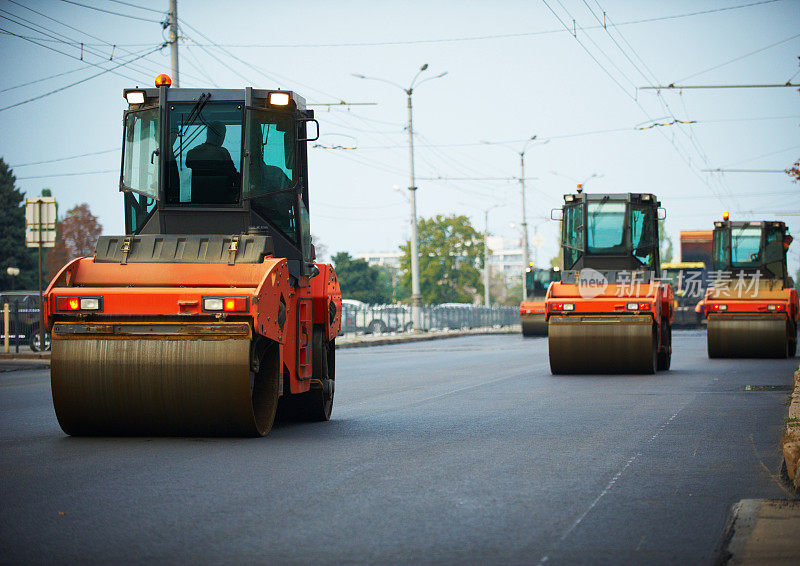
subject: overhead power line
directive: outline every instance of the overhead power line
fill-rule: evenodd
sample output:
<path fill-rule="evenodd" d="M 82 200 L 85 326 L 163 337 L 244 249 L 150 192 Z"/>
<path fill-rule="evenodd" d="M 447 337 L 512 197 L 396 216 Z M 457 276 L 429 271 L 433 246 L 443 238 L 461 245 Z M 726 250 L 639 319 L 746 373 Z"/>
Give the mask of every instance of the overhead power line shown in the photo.
<path fill-rule="evenodd" d="M 60 0 L 66 3 L 101 12 L 123 17 L 131 19 L 153 23 L 161 24 L 161 21 L 122 13 L 104 9 L 84 4 L 70 0 Z"/>
<path fill-rule="evenodd" d="M 77 176 L 111 173 L 114 172 L 119 172 L 119 169 L 108 169 L 106 170 L 99 170 L 79 172 L 55 174 L 17 177 L 18 180 L 23 180 L 60 177 Z"/>
<path fill-rule="evenodd" d="M 164 14 L 166 11 L 143 6 L 121 0 L 108 0 L 108 1 L 127 6 L 132 7 L 151 12 L 155 13 Z"/>
<path fill-rule="evenodd" d="M 638 88 L 642 90 L 674 90 L 697 89 L 725 89 L 748 88 L 775 88 L 796 87 L 800 87 L 800 84 L 795 84 L 788 82 L 784 84 L 750 84 L 728 85 L 677 85 L 673 84 L 665 85 L 643 86 Z"/>
<path fill-rule="evenodd" d="M 742 55 L 705 69 L 682 78 L 675 82 L 681 82 L 719 68 L 746 58 L 772 48 L 800 37 L 800 33 L 795 35 Z"/>
<path fill-rule="evenodd" d="M 31 162 L 10 165 L 11 168 L 16 168 L 35 165 L 45 164 L 70 160 L 84 157 L 104 154 L 113 152 L 120 151 L 119 147 L 109 149 L 65 157 L 46 160 Z"/>
<path fill-rule="evenodd" d="M 470 36 L 408 40 L 361 42 L 320 43 L 292 44 L 218 44 L 219 47 L 252 48 L 319 48 L 352 47 L 387 46 L 472 41 L 478 41 L 496 39 L 508 39 L 561 33 L 560 29 L 538 31 L 482 35 L 476 36 Z M 762 0 L 738 5 L 679 14 L 647 18 L 620 22 L 617 26 L 631 25 L 678 19 L 720 12 L 740 9 L 772 3 L 780 0 Z M 603 25 L 586 26 L 583 30 L 602 29 Z"/>
<path fill-rule="evenodd" d="M 726 173 L 786 173 L 786 170 L 782 170 L 776 169 L 773 170 L 769 169 L 729 169 L 718 168 L 714 169 L 701 169 L 705 172 Z"/>
<path fill-rule="evenodd" d="M 0 112 L 13 108 L 38 100 L 67 89 L 74 86 L 85 83 L 87 81 L 112 71 L 115 69 L 125 66 L 152 53 L 160 49 L 164 46 L 159 44 L 159 46 L 129 61 L 124 61 L 110 68 L 106 69 L 80 80 L 39 95 L 4 107 L 0 107 Z"/>

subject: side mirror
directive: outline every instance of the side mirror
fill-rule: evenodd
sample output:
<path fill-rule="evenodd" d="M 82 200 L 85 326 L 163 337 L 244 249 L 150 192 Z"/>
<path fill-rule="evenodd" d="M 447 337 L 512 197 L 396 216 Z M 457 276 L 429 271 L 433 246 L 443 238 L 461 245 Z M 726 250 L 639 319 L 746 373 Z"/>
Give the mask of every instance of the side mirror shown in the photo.
<path fill-rule="evenodd" d="M 665 220 L 666 218 L 666 209 L 662 207 L 658 207 L 657 210 L 657 216 L 658 220 Z"/>
<path fill-rule="evenodd" d="M 559 221 L 563 220 L 563 209 L 561 208 L 552 208 L 550 216 L 551 220 L 554 220 Z"/>
<path fill-rule="evenodd" d="M 315 129 L 315 134 L 312 138 L 306 131 L 306 137 L 302 138 L 298 137 L 297 141 L 302 142 L 315 141 L 319 139 L 320 131 L 319 124 L 316 119 L 310 118 L 312 119 L 303 119 L 298 121 L 303 122 L 307 125 L 311 123 L 315 124 L 316 128 Z"/>

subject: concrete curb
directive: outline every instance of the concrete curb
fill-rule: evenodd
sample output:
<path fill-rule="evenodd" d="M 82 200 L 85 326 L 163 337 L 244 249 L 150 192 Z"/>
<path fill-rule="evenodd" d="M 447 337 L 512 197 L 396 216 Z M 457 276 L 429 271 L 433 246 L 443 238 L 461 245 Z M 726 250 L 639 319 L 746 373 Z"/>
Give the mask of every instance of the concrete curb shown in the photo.
<path fill-rule="evenodd" d="M 795 384 L 791 399 L 787 421 L 787 428 L 786 433 L 783 439 L 783 446 L 784 462 L 788 477 L 795 489 L 800 489 L 800 473 L 798 473 L 798 463 L 800 459 L 800 367 L 794 374 L 794 382 Z"/>
<path fill-rule="evenodd" d="M 6 353 L 0 352 L 0 360 L 50 360 L 50 352 L 49 352 L 37 353 L 24 353 Z"/>
<path fill-rule="evenodd" d="M 356 348 L 403 343 L 444 339 L 476 335 L 499 334 L 521 334 L 521 329 L 515 326 L 497 329 L 480 329 L 442 333 L 424 333 L 378 337 L 365 337 L 351 341 L 340 342 L 337 338 L 336 349 Z"/>
<path fill-rule="evenodd" d="M 715 565 L 744 566 L 769 564 L 780 565 L 797 564 L 800 559 L 800 537 L 796 537 L 800 523 L 800 501 L 792 500 L 766 500 L 748 499 L 740 501 L 733 506 Z"/>

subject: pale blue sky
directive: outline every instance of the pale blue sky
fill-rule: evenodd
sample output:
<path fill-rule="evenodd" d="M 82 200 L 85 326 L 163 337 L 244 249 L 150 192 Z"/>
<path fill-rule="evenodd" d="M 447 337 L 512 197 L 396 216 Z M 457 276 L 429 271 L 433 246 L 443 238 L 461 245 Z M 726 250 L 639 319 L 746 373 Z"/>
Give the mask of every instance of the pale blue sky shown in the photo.
<path fill-rule="evenodd" d="M 222 87 L 293 88 L 312 102 L 374 102 L 378 105 L 317 111 L 324 145 L 357 146 L 356 150 L 311 149 L 310 153 L 311 229 L 334 252 L 392 251 L 408 236 L 408 208 L 401 189 L 408 187 L 405 94 L 391 85 L 354 78 L 351 73 L 373 75 L 405 85 L 423 62 L 431 75 L 446 71 L 448 76 L 423 84 L 414 96 L 419 215 L 467 213 L 482 230 L 484 208 L 500 205 L 490 212 L 490 232 L 509 238 L 517 237 L 520 212 L 518 184 L 514 181 L 427 180 L 423 177 L 517 177 L 518 157 L 507 147 L 482 145 L 480 141 L 523 140 L 533 135 L 550 142 L 530 148 L 526 160 L 528 183 L 528 216 L 532 234 L 536 225 L 545 238 L 540 264 L 554 255 L 557 223 L 544 219 L 578 180 L 599 174 L 585 185 L 590 192 L 649 191 L 656 193 L 668 211 L 667 230 L 676 242 L 679 229 L 709 229 L 725 209 L 735 218 L 786 220 L 796 238 L 790 264 L 795 271 L 800 257 L 800 187 L 781 174 L 705 173 L 708 168 L 785 169 L 800 155 L 800 93 L 790 88 L 717 90 L 636 91 L 635 87 L 653 83 L 698 84 L 786 83 L 800 68 L 800 0 L 784 0 L 698 15 L 623 25 L 627 22 L 751 4 L 758 0 L 639 2 L 615 0 L 473 1 L 216 2 L 179 0 L 179 17 L 186 22 L 181 48 L 182 86 L 211 86 L 205 75 Z M 165 38 L 159 24 L 105 13 L 62 1 L 0 1 L 0 28 L 80 59 L 80 44 L 53 41 L 54 37 L 84 44 L 83 57 L 101 69 L 12 35 L 0 34 L 0 109 L 91 76 L 134 52 L 153 50 Z M 151 84 L 157 72 L 169 72 L 169 52 L 166 48 L 129 67 L 116 69 L 128 77 L 107 73 L 47 97 L 0 112 L 0 155 L 13 166 L 120 147 L 123 87 Z M 63 208 L 87 201 L 109 234 L 123 232 L 122 200 L 118 192 L 119 150 L 65 161 L 14 167 L 21 188 L 34 194 L 49 186 Z M 168 1 L 129 0 L 151 12 L 110 0 L 77 0 L 81 3 L 150 20 L 162 20 Z M 637 126 L 673 119 L 698 123 L 637 130 Z M 82 70 L 20 88 L 4 89 L 73 69 Z M 596 25 L 604 10 L 616 27 L 579 29 Z M 569 27 L 576 19 L 577 41 L 550 11 L 548 4 Z M 702 71 L 782 41 L 777 45 L 708 72 Z M 112 170 L 112 172 L 42 178 L 35 176 Z M 228 53 L 210 45 L 203 35 L 224 46 Z M 614 76 L 613 81 L 577 40 Z"/>

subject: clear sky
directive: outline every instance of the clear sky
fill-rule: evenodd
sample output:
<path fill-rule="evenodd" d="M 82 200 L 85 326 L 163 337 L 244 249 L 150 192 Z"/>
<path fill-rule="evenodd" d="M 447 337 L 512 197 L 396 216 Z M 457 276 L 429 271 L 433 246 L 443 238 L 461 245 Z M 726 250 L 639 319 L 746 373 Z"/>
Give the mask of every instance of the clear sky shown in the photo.
<path fill-rule="evenodd" d="M 489 232 L 511 239 L 520 237 L 519 151 L 530 136 L 538 136 L 526 152 L 527 214 L 532 238 L 535 228 L 545 237 L 538 261 L 542 265 L 555 254 L 557 225 L 548 214 L 584 178 L 587 192 L 656 192 L 667 211 L 667 231 L 677 243 L 679 229 L 708 229 L 728 209 L 733 219 L 778 219 L 786 221 L 797 240 L 791 250 L 790 269 L 796 271 L 800 257 L 800 186 L 781 173 L 708 173 L 705 168 L 784 170 L 800 156 L 800 93 L 794 88 L 637 91 L 648 84 L 781 84 L 800 81 L 800 0 L 635 1 L 622 0 L 370 1 L 304 2 L 179 0 L 181 86 L 280 88 L 296 90 L 312 103 L 371 102 L 376 106 L 316 107 L 323 135 L 309 156 L 312 232 L 333 252 L 393 251 L 408 236 L 406 95 L 394 85 L 352 77 L 353 72 L 378 77 L 406 86 L 423 63 L 430 66 L 420 77 L 449 74 L 421 85 L 413 94 L 419 215 L 466 213 L 481 230 L 489 207 Z M 21 188 L 32 195 L 49 186 L 63 208 L 87 201 L 108 234 L 123 232 L 122 198 L 118 192 L 123 87 L 150 85 L 157 72 L 170 72 L 169 49 L 156 50 L 166 36 L 159 23 L 165 16 L 168 0 L 90 0 L 62 1 L 0 0 L 0 156 L 13 166 Z M 80 84 L 30 102 L 6 108 L 76 82 Z M 97 152 L 85 157 L 31 165 L 26 164 Z M 127 66 L 123 63 L 155 49 L 150 55 Z"/>

